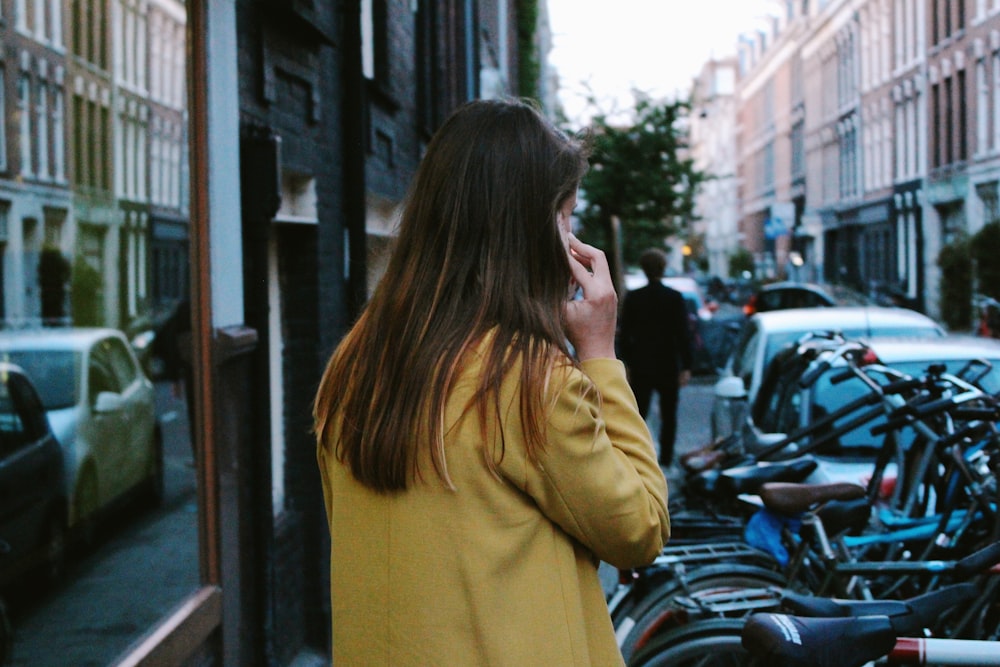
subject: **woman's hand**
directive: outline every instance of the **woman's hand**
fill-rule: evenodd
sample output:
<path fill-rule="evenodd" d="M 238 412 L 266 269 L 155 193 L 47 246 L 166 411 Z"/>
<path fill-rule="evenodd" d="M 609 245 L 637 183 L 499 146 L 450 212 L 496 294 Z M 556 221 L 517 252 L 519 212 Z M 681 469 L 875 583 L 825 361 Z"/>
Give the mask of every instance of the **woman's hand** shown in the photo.
<path fill-rule="evenodd" d="M 603 251 L 581 242 L 574 235 L 569 235 L 569 261 L 574 280 L 582 290 L 582 299 L 569 300 L 565 305 L 563 316 L 569 340 L 581 361 L 594 358 L 616 358 L 614 344 L 618 306 L 617 296 L 606 257 Z"/>

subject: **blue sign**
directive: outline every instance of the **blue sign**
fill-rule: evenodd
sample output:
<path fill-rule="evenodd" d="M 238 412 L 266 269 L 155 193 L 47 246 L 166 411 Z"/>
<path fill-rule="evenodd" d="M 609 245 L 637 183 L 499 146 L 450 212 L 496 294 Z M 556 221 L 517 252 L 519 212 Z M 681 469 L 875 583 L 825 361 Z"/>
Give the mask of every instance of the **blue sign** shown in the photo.
<path fill-rule="evenodd" d="M 788 232 L 787 226 L 783 218 L 777 217 L 768 217 L 764 223 L 764 234 L 766 239 L 773 240 L 787 234 Z"/>

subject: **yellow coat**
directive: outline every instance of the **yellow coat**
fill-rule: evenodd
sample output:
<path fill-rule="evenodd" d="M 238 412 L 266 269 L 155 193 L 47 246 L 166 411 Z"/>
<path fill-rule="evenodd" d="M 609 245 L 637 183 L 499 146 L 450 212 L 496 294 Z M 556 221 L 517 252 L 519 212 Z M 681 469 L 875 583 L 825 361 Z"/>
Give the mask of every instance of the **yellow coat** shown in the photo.
<path fill-rule="evenodd" d="M 336 667 L 379 666 L 480 666 L 545 667 L 622 665 L 597 572 L 598 559 L 620 567 L 641 566 L 658 556 L 670 534 L 666 483 L 655 457 L 649 431 L 639 414 L 621 363 L 610 358 L 584 362 L 585 375 L 573 369 L 566 384 L 553 380 L 552 387 L 562 387 L 547 426 L 547 440 L 536 464 L 526 460 L 519 414 L 518 365 L 501 387 L 506 448 L 498 467 L 502 480 L 490 474 L 484 462 L 484 449 L 475 410 L 462 414 L 480 373 L 475 362 L 465 369 L 447 405 L 446 463 L 456 491 L 446 489 L 427 460 L 423 462 L 423 478 L 401 494 L 379 495 L 360 485 L 334 456 L 317 449 L 331 538 L 331 587 L 334 663 Z M 598 390 L 580 399 L 590 385 Z M 491 439 L 497 436 L 496 424 L 490 426 Z"/>

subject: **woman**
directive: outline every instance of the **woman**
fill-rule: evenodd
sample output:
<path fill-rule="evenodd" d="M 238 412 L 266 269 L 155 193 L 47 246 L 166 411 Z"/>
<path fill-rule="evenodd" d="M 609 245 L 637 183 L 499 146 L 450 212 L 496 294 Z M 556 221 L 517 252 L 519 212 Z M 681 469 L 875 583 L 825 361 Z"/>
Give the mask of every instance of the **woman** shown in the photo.
<path fill-rule="evenodd" d="M 334 663 L 340 665 L 603 665 L 621 664 L 596 567 L 600 559 L 620 567 L 640 566 L 655 558 L 670 535 L 665 483 L 650 438 L 613 350 L 617 303 L 605 255 L 571 236 L 569 222 L 586 164 L 586 153 L 529 106 L 520 102 L 476 101 L 457 109 L 429 143 L 403 212 L 396 249 L 369 305 L 330 359 L 314 403 L 318 455 L 331 538 L 331 589 Z M 569 299 L 579 286 L 583 298 Z"/>

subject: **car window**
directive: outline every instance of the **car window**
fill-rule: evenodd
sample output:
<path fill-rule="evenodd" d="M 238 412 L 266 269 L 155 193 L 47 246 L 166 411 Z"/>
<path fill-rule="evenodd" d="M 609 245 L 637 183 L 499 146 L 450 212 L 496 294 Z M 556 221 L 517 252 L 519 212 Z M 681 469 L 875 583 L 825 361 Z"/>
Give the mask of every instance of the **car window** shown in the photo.
<path fill-rule="evenodd" d="M 985 392 L 995 395 L 1000 391 L 1000 359 L 993 359 L 985 361 L 992 365 L 988 370 L 977 364 L 975 368 L 962 376 L 969 380 L 974 380 Z M 925 373 L 932 362 L 927 361 L 918 362 L 899 362 L 891 364 L 892 367 L 906 374 L 917 377 Z M 967 360 L 953 360 L 945 362 L 933 362 L 944 366 L 947 373 L 956 374 L 961 372 L 968 364 Z M 982 376 L 976 379 L 980 371 L 986 371 Z"/>
<path fill-rule="evenodd" d="M 870 329 L 845 329 L 843 332 L 846 337 L 851 338 L 857 338 L 866 337 L 870 335 L 882 337 L 940 337 L 945 335 L 944 331 L 935 325 L 920 326 L 912 325 L 892 326 L 875 326 Z"/>
<path fill-rule="evenodd" d="M 802 392 L 798 386 L 797 379 L 784 384 L 784 391 L 776 415 L 774 432 L 788 434 L 795 432 L 800 426 L 800 408 L 802 401 Z"/>
<path fill-rule="evenodd" d="M 769 336 L 766 344 L 764 362 L 765 366 L 771 362 L 777 353 L 787 346 L 795 343 L 805 334 L 799 331 L 774 333 Z"/>
<path fill-rule="evenodd" d="M 757 348 L 760 344 L 761 333 L 759 327 L 752 324 L 743 329 L 740 341 L 735 350 L 733 357 L 733 365 L 732 370 L 734 375 L 743 378 L 746 383 L 753 369 L 754 363 L 753 363 Z"/>
<path fill-rule="evenodd" d="M 787 420 L 785 404 L 788 400 L 791 386 L 795 384 L 800 374 L 801 366 L 796 364 L 794 369 L 770 376 L 761 386 L 754 405 L 754 421 L 759 430 L 766 433 L 788 433 L 781 424 L 783 420 Z"/>
<path fill-rule="evenodd" d="M 797 302 L 795 303 L 801 304 L 801 307 L 825 307 L 830 305 L 828 301 L 820 294 L 806 290 L 797 290 Z"/>
<path fill-rule="evenodd" d="M 56 410 L 73 406 L 78 402 L 79 392 L 79 379 L 75 371 L 78 365 L 78 354 L 68 350 L 12 350 L 0 353 L 0 358 L 15 364 L 23 369 L 34 386 L 46 410 Z"/>
<path fill-rule="evenodd" d="M 22 414 L 8 382 L 0 382 L 0 456 L 5 457 L 15 452 L 28 441 L 28 426 L 22 418 Z"/>
<path fill-rule="evenodd" d="M 97 349 L 91 356 L 88 366 L 88 398 L 91 405 L 95 405 L 98 393 L 105 392 L 121 393 L 122 388 L 114 375 L 106 355 L 97 354 Z"/>
<path fill-rule="evenodd" d="M 107 355 L 112 371 L 122 389 L 126 388 L 136 380 L 139 371 L 131 356 L 121 341 L 112 337 L 101 342 L 101 345 Z"/>
<path fill-rule="evenodd" d="M 782 309 L 782 292 L 775 290 L 760 293 L 758 298 L 757 309 L 761 311 Z"/>
<path fill-rule="evenodd" d="M 812 423 L 836 411 L 871 391 L 865 383 L 856 376 L 835 384 L 831 384 L 831 379 L 842 371 L 843 367 L 832 369 L 819 378 L 813 386 L 810 401 L 808 418 Z M 871 429 L 885 422 L 886 417 L 883 411 L 879 410 L 874 418 L 847 431 L 818 452 L 825 455 L 832 455 L 873 457 L 882 443 L 882 436 L 872 436 Z M 872 408 L 868 406 L 853 410 L 836 421 L 833 427 L 845 427 L 851 421 Z M 881 384 L 887 383 L 895 378 L 876 372 L 874 379 Z M 895 363 L 892 367 L 901 370 Z"/>

